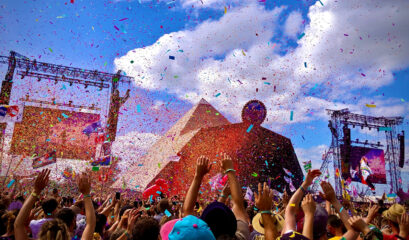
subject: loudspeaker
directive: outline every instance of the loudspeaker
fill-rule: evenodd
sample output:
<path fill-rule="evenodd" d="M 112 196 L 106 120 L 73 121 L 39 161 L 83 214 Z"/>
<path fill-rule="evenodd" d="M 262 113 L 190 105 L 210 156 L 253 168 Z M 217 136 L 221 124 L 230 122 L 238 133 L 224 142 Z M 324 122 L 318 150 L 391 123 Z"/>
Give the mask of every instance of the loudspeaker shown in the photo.
<path fill-rule="evenodd" d="M 404 131 L 402 131 L 402 135 L 398 134 L 398 139 L 400 146 L 399 164 L 399 167 L 402 168 L 404 167 L 405 153 L 405 144 L 404 135 Z"/>

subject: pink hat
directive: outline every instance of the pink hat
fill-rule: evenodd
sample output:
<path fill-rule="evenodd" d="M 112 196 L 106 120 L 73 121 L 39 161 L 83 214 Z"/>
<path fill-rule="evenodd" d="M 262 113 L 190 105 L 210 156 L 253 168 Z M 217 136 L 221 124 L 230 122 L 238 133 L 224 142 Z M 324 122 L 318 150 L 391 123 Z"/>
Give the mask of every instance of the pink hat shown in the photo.
<path fill-rule="evenodd" d="M 175 219 L 171 220 L 167 222 L 161 227 L 160 231 L 160 235 L 162 239 L 163 240 L 168 240 L 168 236 L 169 234 L 172 230 L 174 226 L 177 221 L 182 220 L 180 219 Z"/>

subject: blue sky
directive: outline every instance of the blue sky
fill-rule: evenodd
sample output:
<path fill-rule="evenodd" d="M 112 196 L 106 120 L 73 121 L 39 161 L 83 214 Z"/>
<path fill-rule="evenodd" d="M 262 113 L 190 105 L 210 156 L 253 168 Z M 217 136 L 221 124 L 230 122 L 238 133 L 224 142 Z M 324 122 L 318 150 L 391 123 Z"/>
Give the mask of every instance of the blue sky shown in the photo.
<path fill-rule="evenodd" d="M 331 141 L 325 108 L 338 109 L 348 107 L 355 112 L 379 116 L 405 116 L 402 129 L 408 131 L 409 71 L 409 45 L 408 18 L 404 13 L 409 4 L 403 0 L 390 3 L 367 1 L 306 1 L 209 0 L 147 1 L 69 1 L 7 1 L 0 2 L 0 55 L 8 56 L 10 49 L 41 61 L 114 73 L 118 69 L 122 69 L 137 80 L 134 84 L 120 86 L 121 91 L 131 88 L 131 98 L 124 106 L 118 128 L 118 133 L 123 141 L 135 140 L 135 136 L 146 134 L 161 135 L 201 98 L 205 98 L 232 122 L 238 122 L 241 108 L 246 101 L 256 98 L 264 101 L 269 111 L 268 120 L 264 126 L 290 138 L 301 160 L 313 160 L 314 167 L 319 167 L 321 153 Z M 65 101 L 72 100 L 78 104 L 94 103 L 102 108 L 102 115 L 106 115 L 107 91 L 74 87 L 61 90 L 63 84 L 39 84 L 34 80 L 15 83 L 12 101 L 18 102 L 18 98 L 28 93 L 35 98 L 49 99 L 55 97 Z M 372 134 L 357 132 L 358 138 L 373 138 Z M 375 109 L 366 108 L 366 103 L 378 105 Z M 136 105 L 141 105 L 142 113 L 136 111 Z M 290 111 L 294 111 L 294 120 L 290 121 Z M 4 64 L 0 69 L 1 76 L 4 76 Z M 169 55 L 177 57 L 174 61 L 168 59 Z M 273 91 L 272 86 L 277 86 L 277 92 Z M 407 167 L 404 173 L 408 178 Z"/>

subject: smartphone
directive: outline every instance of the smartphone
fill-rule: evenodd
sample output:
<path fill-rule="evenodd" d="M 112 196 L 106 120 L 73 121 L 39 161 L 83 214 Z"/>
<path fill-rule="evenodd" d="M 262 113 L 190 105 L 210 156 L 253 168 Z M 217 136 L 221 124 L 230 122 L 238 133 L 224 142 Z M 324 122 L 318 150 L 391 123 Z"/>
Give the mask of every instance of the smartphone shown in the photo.
<path fill-rule="evenodd" d="M 120 192 L 116 192 L 115 198 L 118 200 L 120 199 Z"/>

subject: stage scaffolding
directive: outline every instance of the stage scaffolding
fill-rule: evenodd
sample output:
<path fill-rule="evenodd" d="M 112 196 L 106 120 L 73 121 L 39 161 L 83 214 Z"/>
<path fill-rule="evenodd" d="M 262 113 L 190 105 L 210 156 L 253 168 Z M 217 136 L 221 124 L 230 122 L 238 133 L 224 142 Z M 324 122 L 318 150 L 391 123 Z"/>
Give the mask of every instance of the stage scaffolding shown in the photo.
<path fill-rule="evenodd" d="M 333 162 L 335 182 L 335 190 L 338 197 L 342 196 L 344 192 L 342 181 L 342 170 L 341 163 L 342 159 L 341 152 L 341 145 L 363 145 L 373 147 L 384 147 L 379 143 L 381 142 L 373 143 L 366 141 L 361 143 L 359 140 L 353 141 L 350 136 L 348 137 L 345 136 L 345 129 L 349 129 L 350 126 L 355 127 L 367 128 L 370 130 L 381 131 L 385 132 L 386 147 L 385 156 L 385 164 L 389 166 L 389 184 L 391 187 L 392 192 L 396 193 L 401 187 L 402 182 L 398 165 L 399 157 L 399 148 L 397 130 L 397 126 L 403 124 L 403 117 L 375 117 L 352 113 L 348 109 L 336 110 L 327 109 L 326 111 L 331 118 L 328 125 L 331 132 L 332 138 L 330 147 L 323 156 L 323 162 L 320 169 L 323 173 L 328 170 L 331 161 Z M 320 176 L 318 180 L 313 183 L 312 190 L 315 191 L 318 189 L 320 180 L 324 176 Z"/>

